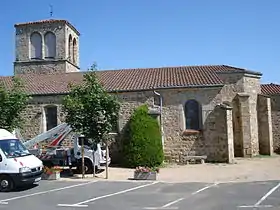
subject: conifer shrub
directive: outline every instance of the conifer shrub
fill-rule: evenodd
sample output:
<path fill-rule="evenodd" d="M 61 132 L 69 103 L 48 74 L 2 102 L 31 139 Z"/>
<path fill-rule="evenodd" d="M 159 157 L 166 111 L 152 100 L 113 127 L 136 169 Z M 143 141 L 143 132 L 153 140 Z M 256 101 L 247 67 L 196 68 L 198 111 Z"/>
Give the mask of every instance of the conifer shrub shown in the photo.
<path fill-rule="evenodd" d="M 123 144 L 123 162 L 126 167 L 133 168 L 140 166 L 153 167 L 159 166 L 163 162 L 164 156 L 163 152 L 161 136 L 160 127 L 158 121 L 154 118 L 148 114 L 148 105 L 142 105 L 137 108 L 132 115 L 127 125 L 124 139 Z"/>

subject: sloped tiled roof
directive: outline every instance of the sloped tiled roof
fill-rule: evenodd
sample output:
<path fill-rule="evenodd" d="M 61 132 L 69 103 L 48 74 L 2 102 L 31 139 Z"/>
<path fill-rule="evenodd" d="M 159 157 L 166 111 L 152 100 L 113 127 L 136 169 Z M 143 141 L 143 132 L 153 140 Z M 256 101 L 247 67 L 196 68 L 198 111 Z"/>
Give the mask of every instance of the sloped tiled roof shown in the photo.
<path fill-rule="evenodd" d="M 172 67 L 150 68 L 127 69 L 98 71 L 97 73 L 99 80 L 103 85 L 106 90 L 110 92 L 115 91 L 135 91 L 168 88 L 196 87 L 207 86 L 222 86 L 223 82 L 219 77 L 218 73 L 227 72 L 244 72 L 247 70 L 224 65 L 207 65 L 203 66 L 188 66 Z M 32 74 L 20 75 L 21 78 L 26 85 L 26 91 L 31 94 L 60 94 L 68 92 L 68 85 L 70 82 L 78 84 L 82 82 L 84 72 L 72 72 L 70 73 L 42 74 Z M 12 76 L 8 77 L 0 77 L 0 80 L 4 81 L 7 87 L 10 87 L 12 83 Z M 256 74 L 260 74 L 257 71 Z"/>
<path fill-rule="evenodd" d="M 280 86 L 279 84 L 275 84 L 272 83 L 268 84 L 262 84 L 261 86 L 261 90 L 263 94 L 269 95 L 280 94 Z"/>

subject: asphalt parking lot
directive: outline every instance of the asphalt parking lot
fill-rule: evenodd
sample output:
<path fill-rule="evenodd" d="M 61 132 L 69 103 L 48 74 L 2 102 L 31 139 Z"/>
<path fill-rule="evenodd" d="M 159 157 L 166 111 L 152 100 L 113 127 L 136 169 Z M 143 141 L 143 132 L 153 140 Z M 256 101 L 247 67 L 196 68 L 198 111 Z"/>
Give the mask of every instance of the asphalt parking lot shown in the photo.
<path fill-rule="evenodd" d="M 0 193 L 0 209 L 19 209 L 23 210 L 38 209 L 42 210 L 67 209 L 80 209 L 111 210 L 115 209 L 120 210 L 126 209 L 129 210 L 136 209 L 140 210 L 149 209 L 209 210 L 222 210 L 251 209 L 280 209 L 280 181 L 255 182 L 247 183 L 177 183 L 151 182 L 127 181 L 120 182 L 108 181 L 44 181 L 37 186 L 27 189 L 22 189 L 14 192 L 4 193 Z"/>

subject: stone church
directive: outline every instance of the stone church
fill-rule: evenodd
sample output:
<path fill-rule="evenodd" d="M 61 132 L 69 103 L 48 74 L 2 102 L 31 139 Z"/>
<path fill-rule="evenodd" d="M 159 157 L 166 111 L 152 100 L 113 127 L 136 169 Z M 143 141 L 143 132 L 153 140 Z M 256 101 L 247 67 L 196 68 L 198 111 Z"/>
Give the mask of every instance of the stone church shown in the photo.
<path fill-rule="evenodd" d="M 118 133 L 121 138 L 124 127 L 134 109 L 138 106 L 145 103 L 149 105 L 151 112 L 155 113 L 161 126 L 165 157 L 167 161 L 182 162 L 186 156 L 199 155 L 206 155 L 208 161 L 221 162 L 232 162 L 235 157 L 251 157 L 259 154 L 270 155 L 280 149 L 280 136 L 279 122 L 280 114 L 280 85 L 274 84 L 260 84 L 262 73 L 226 65 L 204 65 L 199 66 L 187 66 L 109 70 L 98 71 L 98 77 L 108 92 L 117 96 L 121 103 L 118 124 Z M 65 20 L 47 20 L 15 24 L 15 49 L 14 74 L 22 79 L 25 85 L 25 90 L 33 97 L 24 113 L 25 121 L 25 127 L 21 132 L 25 139 L 29 139 L 54 127 L 65 120 L 61 107 L 61 101 L 68 91 L 67 85 L 71 82 L 78 84 L 82 81 L 84 71 L 80 70 L 79 63 L 79 32 L 72 24 Z M 112 161 L 117 160 L 121 145 L 116 143 L 111 146 Z M 7 87 L 11 85 L 12 76 L 0 77 Z M 72 142 L 66 142 L 65 146 L 69 146 Z"/>

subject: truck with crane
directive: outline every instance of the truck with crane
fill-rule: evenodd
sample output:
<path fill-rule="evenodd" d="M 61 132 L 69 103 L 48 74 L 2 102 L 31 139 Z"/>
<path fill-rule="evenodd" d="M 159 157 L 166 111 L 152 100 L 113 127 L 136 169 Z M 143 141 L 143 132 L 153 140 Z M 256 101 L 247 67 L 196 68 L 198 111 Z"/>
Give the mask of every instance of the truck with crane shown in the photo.
<path fill-rule="evenodd" d="M 48 167 L 57 166 L 64 168 L 75 169 L 78 173 L 82 173 L 82 142 L 84 146 L 84 168 L 85 174 L 90 174 L 95 170 L 96 173 L 100 173 L 104 171 L 106 164 L 106 160 L 108 161 L 108 165 L 110 164 L 111 160 L 104 147 L 101 143 L 96 144 L 96 148 L 91 148 L 89 143 L 89 139 L 84 137 L 84 136 L 76 133 L 72 130 L 71 126 L 66 123 L 63 123 L 29 140 L 24 140 L 19 131 L 20 130 L 15 130 L 14 133 L 22 142 L 25 147 L 29 150 L 29 152 L 37 157 L 42 161 L 44 166 Z M 67 138 L 74 144 L 68 147 L 62 144 Z M 44 142 L 48 143 L 44 147 L 40 148 L 39 144 Z M 106 154 L 108 157 L 106 158 Z"/>

